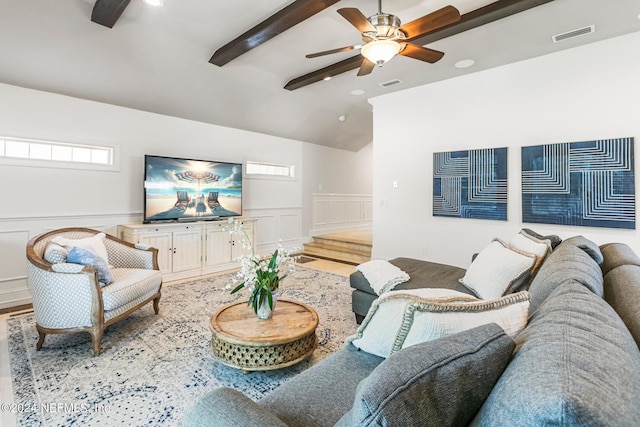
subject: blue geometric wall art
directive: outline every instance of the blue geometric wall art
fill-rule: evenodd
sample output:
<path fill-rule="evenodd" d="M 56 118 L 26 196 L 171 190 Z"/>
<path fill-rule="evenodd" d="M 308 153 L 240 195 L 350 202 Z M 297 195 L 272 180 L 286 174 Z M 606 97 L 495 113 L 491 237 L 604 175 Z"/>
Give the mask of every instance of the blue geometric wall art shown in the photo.
<path fill-rule="evenodd" d="M 634 138 L 629 138 L 612 139 L 522 147 L 522 222 L 630 229 L 635 229 Z"/>
<path fill-rule="evenodd" d="M 499 148 L 433 153 L 433 215 L 444 217 L 469 218 L 495 220 L 507 220 L 507 147 Z"/>

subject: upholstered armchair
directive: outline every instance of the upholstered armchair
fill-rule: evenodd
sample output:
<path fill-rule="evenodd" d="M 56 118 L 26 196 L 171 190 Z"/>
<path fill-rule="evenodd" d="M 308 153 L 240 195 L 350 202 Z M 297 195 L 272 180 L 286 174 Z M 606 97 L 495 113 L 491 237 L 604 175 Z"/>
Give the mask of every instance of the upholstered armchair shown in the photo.
<path fill-rule="evenodd" d="M 41 350 L 46 334 L 88 332 L 91 336 L 94 356 L 100 354 L 103 331 L 110 325 L 122 319 L 152 301 L 155 313 L 159 313 L 159 302 L 161 295 L 162 278 L 157 261 L 157 249 L 141 245 L 134 245 L 96 230 L 84 228 L 64 228 L 40 234 L 29 241 L 26 248 L 29 287 L 32 297 L 34 311 L 39 338 L 36 349 Z"/>

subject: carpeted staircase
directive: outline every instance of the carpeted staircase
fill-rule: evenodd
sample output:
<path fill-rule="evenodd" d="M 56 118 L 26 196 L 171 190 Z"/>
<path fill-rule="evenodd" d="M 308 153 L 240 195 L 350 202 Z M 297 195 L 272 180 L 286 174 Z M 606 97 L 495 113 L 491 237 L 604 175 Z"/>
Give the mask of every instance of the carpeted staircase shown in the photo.
<path fill-rule="evenodd" d="M 356 265 L 371 260 L 371 255 L 372 241 L 370 232 L 354 231 L 314 236 L 312 242 L 304 244 L 304 255 L 335 260 Z"/>

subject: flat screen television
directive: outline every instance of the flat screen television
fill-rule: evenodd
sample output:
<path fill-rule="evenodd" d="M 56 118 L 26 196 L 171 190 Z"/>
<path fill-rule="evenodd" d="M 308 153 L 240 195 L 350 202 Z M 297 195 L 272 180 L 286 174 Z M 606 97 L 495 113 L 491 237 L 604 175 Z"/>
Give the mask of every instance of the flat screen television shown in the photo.
<path fill-rule="evenodd" d="M 176 221 L 188 221 L 209 220 L 242 215 L 242 164 L 225 162 L 145 155 L 144 202 L 144 223 Z"/>

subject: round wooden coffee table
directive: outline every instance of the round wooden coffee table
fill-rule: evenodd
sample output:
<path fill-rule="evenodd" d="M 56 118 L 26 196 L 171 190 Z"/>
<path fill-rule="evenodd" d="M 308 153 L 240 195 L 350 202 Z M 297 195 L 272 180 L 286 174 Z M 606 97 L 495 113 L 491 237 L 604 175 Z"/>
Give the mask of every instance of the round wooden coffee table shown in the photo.
<path fill-rule="evenodd" d="M 317 337 L 315 332 L 318 322 L 318 316 L 314 309 L 304 304 L 284 299 L 278 299 L 271 319 L 260 320 L 246 301 L 239 302 L 225 306 L 216 311 L 211 318 L 212 339 L 211 343 L 213 358 L 224 365 L 243 370 L 243 372 L 278 369 L 298 363 L 310 357 L 317 346 Z"/>

